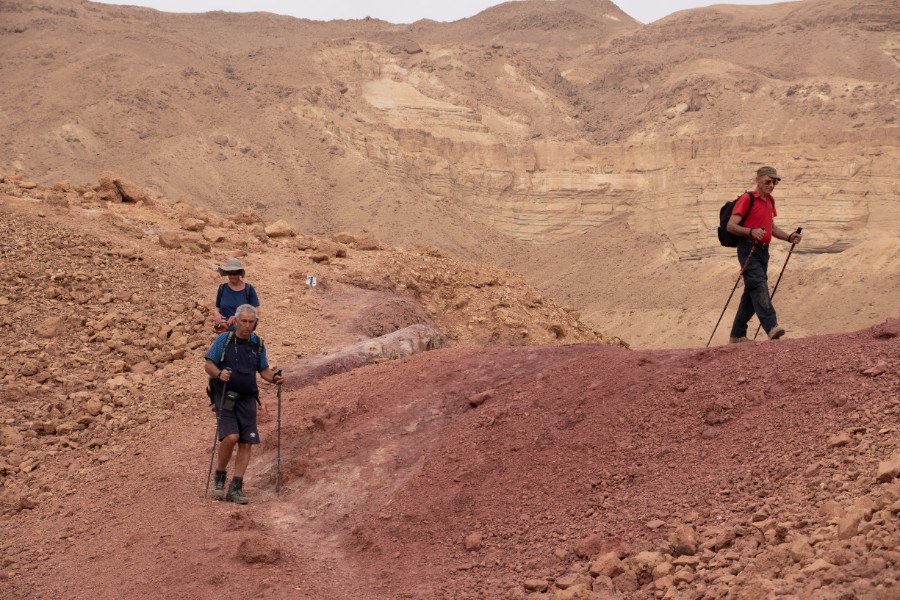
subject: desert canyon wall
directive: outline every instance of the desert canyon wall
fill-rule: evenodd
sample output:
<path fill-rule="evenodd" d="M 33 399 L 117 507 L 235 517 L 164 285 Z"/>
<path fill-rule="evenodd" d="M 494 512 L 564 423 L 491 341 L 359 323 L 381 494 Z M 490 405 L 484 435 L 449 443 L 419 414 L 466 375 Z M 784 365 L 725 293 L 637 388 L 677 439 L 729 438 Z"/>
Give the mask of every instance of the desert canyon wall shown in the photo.
<path fill-rule="evenodd" d="M 755 168 L 774 163 L 785 178 L 777 192 L 780 222 L 786 227 L 802 224 L 808 235 L 800 250 L 811 256 L 861 249 L 860 264 L 882 264 L 875 277 L 886 290 L 900 278 L 896 197 L 900 191 L 900 17 L 892 0 L 806 0 L 763 7 L 715 7 L 679 13 L 644 27 L 608 1 L 512 2 L 450 25 L 425 21 L 402 27 L 378 21 L 318 23 L 265 14 L 175 16 L 148 10 L 55 0 L 41 4 L 0 2 L 0 72 L 5 83 L 0 93 L 0 172 L 20 171 L 47 184 L 64 179 L 93 182 L 101 171 L 120 171 L 160 195 L 188 199 L 227 214 L 248 206 L 319 235 L 344 230 L 370 232 L 392 244 L 433 244 L 462 257 L 512 266 L 556 298 L 573 303 L 594 325 L 630 327 L 631 319 L 610 316 L 637 300 L 583 274 L 599 270 L 622 283 L 630 274 L 571 248 L 578 239 L 610 242 L 607 253 L 624 255 L 636 280 L 652 276 L 659 287 L 691 277 L 700 287 L 683 305 L 700 308 L 682 325 L 671 322 L 671 343 L 631 335 L 652 345 L 685 344 L 684 330 L 708 320 L 720 298 L 706 302 L 705 286 L 729 270 L 714 234 L 720 204 L 750 186 Z M 629 247 L 636 236 L 650 236 L 653 260 Z M 811 316 L 803 332 L 822 332 L 822 320 Z M 812 260 L 797 267 L 812 272 L 823 265 Z M 660 308 L 682 301 L 660 297 Z"/>

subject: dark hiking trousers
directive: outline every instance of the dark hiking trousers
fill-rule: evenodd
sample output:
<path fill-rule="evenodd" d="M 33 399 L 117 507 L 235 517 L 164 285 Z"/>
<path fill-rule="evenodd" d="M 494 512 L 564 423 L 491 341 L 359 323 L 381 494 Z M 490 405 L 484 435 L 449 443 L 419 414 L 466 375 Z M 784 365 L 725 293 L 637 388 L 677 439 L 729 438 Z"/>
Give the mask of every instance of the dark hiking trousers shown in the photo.
<path fill-rule="evenodd" d="M 731 330 L 731 337 L 745 337 L 747 333 L 748 323 L 755 313 L 758 317 L 763 328 L 767 332 L 777 325 L 776 313 L 772 304 L 768 288 L 767 271 L 769 258 L 768 245 L 758 245 L 751 258 L 743 275 L 744 289 Z M 737 251 L 739 261 L 742 267 L 749 256 L 754 244 L 749 240 L 745 239 L 740 241 Z"/>

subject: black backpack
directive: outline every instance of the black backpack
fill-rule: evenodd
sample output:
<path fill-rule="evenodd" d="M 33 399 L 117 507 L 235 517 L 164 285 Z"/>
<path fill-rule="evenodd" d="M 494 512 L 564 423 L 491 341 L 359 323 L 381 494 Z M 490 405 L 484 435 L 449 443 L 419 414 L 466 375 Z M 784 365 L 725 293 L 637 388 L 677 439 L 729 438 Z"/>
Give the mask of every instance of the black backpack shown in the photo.
<path fill-rule="evenodd" d="M 737 247 L 742 238 L 727 231 L 727 225 L 732 215 L 733 208 L 737 202 L 744 194 L 742 194 L 734 200 L 726 202 L 720 209 L 720 223 L 717 232 L 719 240 L 721 245 L 727 247 Z M 739 226 L 743 226 L 748 216 L 752 210 L 754 201 L 754 194 L 751 192 L 744 192 L 749 195 L 749 205 L 747 210 L 739 222 Z"/>
<path fill-rule="evenodd" d="M 217 293 L 215 306 L 219 308 L 220 306 L 225 287 L 228 283 L 224 283 L 219 286 Z M 245 282 L 245 287 L 246 303 L 251 305 L 251 295 L 252 285 Z"/>
<path fill-rule="evenodd" d="M 210 406 L 214 405 L 215 398 L 221 394 L 224 382 L 217 378 L 209 377 L 208 386 L 206 391 L 210 401 Z M 220 364 L 224 359 L 228 344 L 235 338 L 234 330 L 230 330 L 221 354 L 219 359 L 216 364 Z M 264 341 L 257 335 L 257 343 L 247 342 L 255 347 L 261 352 L 264 348 Z"/>

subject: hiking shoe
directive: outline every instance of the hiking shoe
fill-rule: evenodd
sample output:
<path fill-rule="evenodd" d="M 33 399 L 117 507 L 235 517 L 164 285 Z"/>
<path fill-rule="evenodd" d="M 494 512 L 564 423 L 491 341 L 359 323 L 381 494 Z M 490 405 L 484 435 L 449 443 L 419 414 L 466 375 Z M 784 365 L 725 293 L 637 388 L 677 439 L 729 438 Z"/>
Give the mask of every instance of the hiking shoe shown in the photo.
<path fill-rule="evenodd" d="M 768 336 L 770 340 L 775 340 L 781 338 L 785 333 L 785 329 L 781 326 L 776 326 L 768 331 Z"/>
<path fill-rule="evenodd" d="M 729 339 L 729 343 L 731 344 L 747 342 L 750 342 L 750 340 L 747 336 L 743 336 L 741 337 L 730 337 Z"/>
<path fill-rule="evenodd" d="M 217 470 L 215 473 L 214 487 L 210 495 L 211 498 L 217 500 L 223 500 L 225 496 L 225 490 L 226 472 Z"/>
<path fill-rule="evenodd" d="M 244 505 L 244 504 L 248 504 L 249 500 L 243 493 L 242 488 L 242 481 L 235 481 L 233 478 L 226 496 L 225 497 L 226 501 Z"/>

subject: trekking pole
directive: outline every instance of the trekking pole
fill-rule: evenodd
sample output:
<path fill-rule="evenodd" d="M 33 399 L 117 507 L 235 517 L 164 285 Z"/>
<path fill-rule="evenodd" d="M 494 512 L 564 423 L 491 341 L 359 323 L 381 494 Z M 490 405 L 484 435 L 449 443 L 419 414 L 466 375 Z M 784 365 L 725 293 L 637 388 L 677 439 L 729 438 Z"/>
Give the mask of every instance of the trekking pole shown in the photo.
<path fill-rule="evenodd" d="M 209 466 L 207 480 L 204 494 L 204 498 L 208 498 L 208 490 L 212 474 L 213 464 L 220 426 L 220 419 L 222 407 L 224 400 L 227 386 L 227 382 L 223 382 L 222 392 L 216 413 L 216 428 Z"/>
<path fill-rule="evenodd" d="M 781 271 L 776 281 L 776 283 L 770 295 L 770 299 L 773 298 L 777 290 L 782 276 L 785 270 L 787 264 L 796 245 L 795 241 L 791 246 Z M 761 328 L 761 322 L 757 329 L 753 339 L 756 339 Z M 802 230 L 802 227 L 798 227 L 795 233 L 800 234 Z"/>
<path fill-rule="evenodd" d="M 709 347 L 712 339 L 718 327 L 730 301 L 742 277 L 748 266 L 753 254 L 757 247 L 758 243 L 754 243 L 749 254 L 742 267 L 739 275 L 729 296 L 725 306 L 705 347 Z"/>
<path fill-rule="evenodd" d="M 275 489 L 277 495 L 280 490 L 280 449 L 281 427 L 281 407 L 282 383 L 278 383 L 277 392 L 277 457 L 276 478 Z M 275 374 L 280 376 L 282 374 L 282 370 L 280 368 Z"/>

